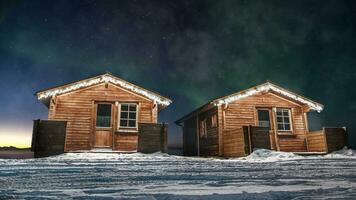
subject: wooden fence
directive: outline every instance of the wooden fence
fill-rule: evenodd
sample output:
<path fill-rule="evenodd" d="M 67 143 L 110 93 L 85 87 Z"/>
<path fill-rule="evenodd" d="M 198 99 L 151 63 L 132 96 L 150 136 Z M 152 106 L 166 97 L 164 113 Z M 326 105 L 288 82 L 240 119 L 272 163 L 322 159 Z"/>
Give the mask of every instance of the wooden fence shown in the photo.
<path fill-rule="evenodd" d="M 44 157 L 64 153 L 64 148 L 67 122 L 65 121 L 40 120 L 34 120 L 31 149 L 34 153 L 34 157 Z"/>
<path fill-rule="evenodd" d="M 342 149 L 346 144 L 347 142 L 347 133 L 346 128 L 325 127 L 321 129 L 323 130 L 313 131 L 308 133 L 307 136 L 307 147 L 309 152 L 320 152 L 327 153 L 338 150 Z"/>
<path fill-rule="evenodd" d="M 231 130 L 225 130 L 224 133 L 224 143 L 223 148 L 224 156 L 227 157 L 240 157 L 245 156 L 249 154 L 249 152 L 246 152 L 246 149 L 250 149 L 245 146 L 249 144 L 245 142 L 246 133 L 245 135 L 243 127 L 239 127 L 239 128 Z"/>
<path fill-rule="evenodd" d="M 251 140 L 252 151 L 255 148 L 271 149 L 272 146 L 271 143 L 270 129 L 266 127 L 250 126 L 248 128 Z"/>
<path fill-rule="evenodd" d="M 163 152 L 167 152 L 167 124 L 145 123 L 141 123 L 139 124 L 138 145 L 138 152 L 147 153 L 151 153 L 160 151 Z"/>
<path fill-rule="evenodd" d="M 319 130 L 317 131 L 313 131 L 308 133 L 307 136 L 307 148 L 309 152 L 325 152 L 326 154 L 327 150 L 325 134 L 323 130 Z"/>

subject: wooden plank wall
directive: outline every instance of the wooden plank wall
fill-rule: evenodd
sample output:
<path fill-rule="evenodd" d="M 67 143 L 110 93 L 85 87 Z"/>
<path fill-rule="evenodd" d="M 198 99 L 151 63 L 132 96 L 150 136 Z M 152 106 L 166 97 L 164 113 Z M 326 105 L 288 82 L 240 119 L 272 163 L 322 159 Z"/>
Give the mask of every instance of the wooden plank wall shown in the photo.
<path fill-rule="evenodd" d="M 245 143 L 243 127 L 240 127 L 233 130 L 225 130 L 224 133 L 224 139 L 223 152 L 224 157 L 240 157 L 245 156 L 249 153 L 245 152 Z"/>
<path fill-rule="evenodd" d="M 307 139 L 308 151 L 311 152 L 327 152 L 326 140 L 324 131 L 323 130 L 319 130 L 317 131 L 313 131 L 308 133 L 307 135 Z"/>
<path fill-rule="evenodd" d="M 194 116 L 190 118 L 185 120 L 183 126 L 183 155 L 188 156 L 197 156 L 198 154 L 198 150 L 197 131 L 197 118 L 198 117 Z"/>
<path fill-rule="evenodd" d="M 160 151 L 161 152 L 167 152 L 167 124 L 145 123 L 141 123 L 139 124 L 138 145 L 138 151 L 144 153 L 151 153 Z"/>
<path fill-rule="evenodd" d="M 131 102 L 140 103 L 139 111 L 138 122 L 149 123 L 157 123 L 157 113 L 157 109 L 153 109 L 154 107 L 153 102 L 143 97 L 136 95 L 131 92 L 109 83 L 107 88 L 104 83 L 79 90 L 73 92 L 60 95 L 55 98 L 55 102 L 52 102 L 49 110 L 49 120 L 58 120 L 67 121 L 67 134 L 66 138 L 65 151 L 84 150 L 90 150 L 93 146 L 93 133 L 92 129 L 94 125 L 94 121 L 92 120 L 93 110 L 93 105 L 94 101 L 109 102 Z M 117 120 L 115 120 L 116 124 L 114 124 L 114 133 L 116 130 L 117 124 Z M 119 139 L 129 140 L 122 137 L 118 136 Z M 126 138 L 133 138 L 133 136 L 127 136 Z"/>
<path fill-rule="evenodd" d="M 255 148 L 271 149 L 270 137 L 269 133 L 270 129 L 265 127 L 250 126 L 249 131 L 250 129 L 250 134 L 252 149 Z"/>
<path fill-rule="evenodd" d="M 199 139 L 199 145 L 200 155 L 203 156 L 217 156 L 219 155 L 219 151 L 218 130 L 218 122 L 216 127 L 212 127 L 212 123 L 211 118 L 215 114 L 218 118 L 217 113 L 217 107 L 212 107 L 212 108 L 204 112 L 199 114 L 199 124 L 201 120 L 206 120 L 207 130 L 207 135 L 206 139 L 205 137 Z"/>
<path fill-rule="evenodd" d="M 328 150 L 328 152 L 336 151 L 342 149 L 347 143 L 347 133 L 346 128 L 327 127 L 323 128 L 323 129 L 325 133 Z"/>
<path fill-rule="evenodd" d="M 292 112 L 292 125 L 293 130 L 292 134 L 288 135 L 282 133 L 278 135 L 278 139 L 281 145 L 281 151 L 307 151 L 305 141 L 307 130 L 305 122 L 305 118 L 302 106 L 278 96 L 278 95 L 268 92 L 254 95 L 229 103 L 228 107 L 225 111 L 223 122 L 224 128 L 226 130 L 231 130 L 235 129 L 239 127 L 252 125 L 253 126 L 257 126 L 257 119 L 256 108 L 260 107 L 263 108 L 270 108 L 277 107 L 290 108 Z"/>
<path fill-rule="evenodd" d="M 66 132 L 66 128 L 67 122 L 63 121 L 36 120 L 34 120 L 32 143 L 31 149 L 34 153 L 34 157 L 44 157 L 64 153 L 64 148 Z"/>

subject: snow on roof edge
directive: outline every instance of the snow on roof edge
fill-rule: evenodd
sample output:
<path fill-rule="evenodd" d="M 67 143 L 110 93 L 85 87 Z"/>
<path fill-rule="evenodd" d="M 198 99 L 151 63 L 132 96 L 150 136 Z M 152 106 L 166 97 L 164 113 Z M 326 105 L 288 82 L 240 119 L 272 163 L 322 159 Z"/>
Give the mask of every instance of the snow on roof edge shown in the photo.
<path fill-rule="evenodd" d="M 224 104 L 227 104 L 234 101 L 262 92 L 266 92 L 270 90 L 271 90 L 277 93 L 292 99 L 298 102 L 308 105 L 310 109 L 320 112 L 322 111 L 324 106 L 323 105 L 306 98 L 289 91 L 280 87 L 269 82 L 260 85 L 234 94 L 217 99 L 211 102 L 212 103 L 217 106 Z"/>
<path fill-rule="evenodd" d="M 90 79 L 83 80 L 70 84 L 67 86 L 63 86 L 57 87 L 47 90 L 36 93 L 37 99 L 42 100 L 47 99 L 55 95 L 63 94 L 66 93 L 82 88 L 90 86 L 101 83 L 107 83 L 109 82 L 113 84 L 118 85 L 124 88 L 137 93 L 146 97 L 159 104 L 166 106 L 170 105 L 172 102 L 171 100 L 160 95 L 158 95 L 154 93 L 135 85 L 118 78 L 107 73 Z"/>

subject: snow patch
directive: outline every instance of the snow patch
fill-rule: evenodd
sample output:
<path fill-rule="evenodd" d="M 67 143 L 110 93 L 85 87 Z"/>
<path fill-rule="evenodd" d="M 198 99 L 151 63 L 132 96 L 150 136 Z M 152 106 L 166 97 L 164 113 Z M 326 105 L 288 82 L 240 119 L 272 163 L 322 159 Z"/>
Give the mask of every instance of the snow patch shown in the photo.
<path fill-rule="evenodd" d="M 301 159 L 305 158 L 303 156 L 297 155 L 293 153 L 276 151 L 264 149 L 255 149 L 251 154 L 245 157 L 239 158 L 237 160 L 245 161 L 250 162 L 268 162 L 285 161 L 292 160 Z"/>
<path fill-rule="evenodd" d="M 349 149 L 345 146 L 343 149 L 336 151 L 330 153 L 324 156 L 324 157 L 329 158 L 355 158 L 356 160 L 356 150 Z"/>

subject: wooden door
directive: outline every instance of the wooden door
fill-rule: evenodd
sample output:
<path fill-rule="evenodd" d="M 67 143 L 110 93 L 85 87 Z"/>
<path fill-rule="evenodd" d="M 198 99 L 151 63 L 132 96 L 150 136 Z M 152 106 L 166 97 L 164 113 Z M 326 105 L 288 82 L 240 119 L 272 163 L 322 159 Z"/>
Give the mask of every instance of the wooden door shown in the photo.
<path fill-rule="evenodd" d="M 95 137 L 94 138 L 94 147 L 111 148 L 112 148 L 112 144 L 113 126 L 113 109 L 114 107 L 112 103 L 95 103 L 95 124 L 94 133 Z"/>
<path fill-rule="evenodd" d="M 275 116 L 273 111 L 272 108 L 257 108 L 257 125 L 260 127 L 264 127 L 269 128 L 270 131 L 268 133 L 270 141 L 271 147 L 271 149 L 276 149 L 278 150 L 277 144 L 278 140 L 275 129 Z"/>

